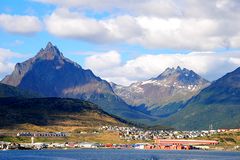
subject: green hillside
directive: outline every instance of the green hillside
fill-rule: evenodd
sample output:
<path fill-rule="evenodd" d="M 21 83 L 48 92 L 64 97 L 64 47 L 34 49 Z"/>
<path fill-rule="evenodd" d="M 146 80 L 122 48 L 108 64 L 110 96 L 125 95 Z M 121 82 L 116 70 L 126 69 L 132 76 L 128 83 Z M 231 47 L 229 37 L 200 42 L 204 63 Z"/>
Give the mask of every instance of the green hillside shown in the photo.
<path fill-rule="evenodd" d="M 212 124 L 214 128 L 240 128 L 240 67 L 234 71 L 225 75 L 221 78 L 214 82 L 208 87 L 200 92 L 197 96 L 193 97 L 190 101 L 189 100 L 183 109 L 172 116 L 163 120 L 163 124 L 172 126 L 179 129 L 208 129 L 210 124 Z"/>
<path fill-rule="evenodd" d="M 11 128 L 16 129 L 23 125 L 28 125 L 28 124 L 36 126 L 44 127 L 53 131 L 63 131 L 61 130 L 74 131 L 80 130 L 83 128 L 92 128 L 97 127 L 103 125 L 124 125 L 125 121 L 118 118 L 110 115 L 98 108 L 95 104 L 85 101 L 72 99 L 54 98 L 34 98 L 30 99 L 18 98 L 0 98 L 0 115 L 1 119 L 0 124 L 0 129 L 7 129 Z M 26 128 L 31 129 L 32 128 Z"/>

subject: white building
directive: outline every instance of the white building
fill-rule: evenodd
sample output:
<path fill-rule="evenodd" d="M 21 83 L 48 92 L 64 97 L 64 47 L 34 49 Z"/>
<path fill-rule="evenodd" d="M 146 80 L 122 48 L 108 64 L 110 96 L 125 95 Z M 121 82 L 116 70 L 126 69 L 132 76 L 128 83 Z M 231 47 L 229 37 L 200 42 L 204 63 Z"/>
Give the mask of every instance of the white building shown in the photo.
<path fill-rule="evenodd" d="M 136 143 L 134 146 L 135 149 L 144 149 L 145 146 L 150 144 L 148 143 Z"/>
<path fill-rule="evenodd" d="M 100 144 L 99 143 L 91 142 L 82 142 L 78 144 L 78 147 L 83 148 L 96 148 L 100 147 Z"/>

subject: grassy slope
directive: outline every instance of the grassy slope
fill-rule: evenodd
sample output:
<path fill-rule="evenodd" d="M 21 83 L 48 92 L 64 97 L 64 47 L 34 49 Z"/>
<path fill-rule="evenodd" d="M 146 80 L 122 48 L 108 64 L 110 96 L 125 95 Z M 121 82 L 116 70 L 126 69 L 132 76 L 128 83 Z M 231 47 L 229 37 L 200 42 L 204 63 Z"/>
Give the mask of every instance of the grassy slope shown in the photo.
<path fill-rule="evenodd" d="M 64 131 L 68 132 L 78 130 L 84 130 L 84 128 L 92 128 L 103 125 L 122 125 L 124 121 L 118 118 L 111 116 L 97 107 L 97 106 L 92 103 L 84 101 L 72 99 L 50 98 L 35 98 L 31 99 L 15 98 L 0 98 L 0 115 L 1 119 L 0 124 L 0 128 L 5 129 L 7 128 L 11 130 L 19 128 L 20 129 L 41 130 L 60 131 Z M 41 127 L 39 128 L 35 128 L 31 127 L 23 128 L 24 124 L 30 124 Z"/>
<path fill-rule="evenodd" d="M 112 114 L 116 115 L 136 124 L 142 124 L 149 125 L 153 124 L 154 121 L 157 121 L 157 117 L 148 115 L 143 113 L 136 110 L 135 110 L 129 106 L 122 100 L 118 97 L 116 97 L 110 94 L 104 94 L 106 95 L 100 94 L 99 95 L 95 95 L 90 98 L 89 101 L 90 101 L 101 106 L 102 109 L 111 114 Z M 103 97 L 105 98 L 102 98 Z"/>
<path fill-rule="evenodd" d="M 240 128 L 240 80 L 239 82 L 240 76 L 240 67 L 238 69 L 226 75 L 218 80 L 214 82 L 208 87 L 200 92 L 197 96 L 193 97 L 187 104 L 184 109 L 178 112 L 174 115 L 162 120 L 162 124 L 172 126 L 178 129 L 208 129 L 209 125 L 212 124 L 214 128 Z"/>
<path fill-rule="evenodd" d="M 24 131 L 28 131 L 49 132 L 69 132 L 72 134 L 68 137 L 64 138 L 60 137 L 46 138 L 36 138 L 35 142 L 70 142 L 91 141 L 103 143 L 125 143 L 127 142 L 120 139 L 117 133 L 101 132 L 98 134 L 91 134 L 95 131 L 98 131 L 98 128 L 103 125 L 115 125 L 124 126 L 126 125 L 125 121 L 118 118 L 110 115 L 98 108 L 95 104 L 85 101 L 77 100 L 73 99 L 51 98 L 35 98 L 31 99 L 17 98 L 0 98 L 0 115 L 1 119 L 0 124 L 0 133 L 0 141 L 21 142 L 30 142 L 30 137 L 16 137 L 16 133 Z M 87 134 L 79 134 L 84 131 Z"/>
<path fill-rule="evenodd" d="M 220 143 L 216 145 L 212 145 L 208 146 L 212 149 L 223 150 L 240 150 L 240 148 L 235 148 L 233 147 L 240 146 L 240 132 L 227 131 L 229 132 L 221 133 L 214 134 L 212 135 L 207 137 L 195 138 L 196 139 L 202 139 L 211 140 L 215 140 L 219 142 Z"/>
<path fill-rule="evenodd" d="M 176 128 L 184 130 L 191 130 L 208 129 L 209 125 L 212 124 L 214 128 L 238 128 L 240 124 L 240 106 L 238 105 L 222 105 L 218 104 L 210 105 L 205 105 L 194 104 L 187 106 L 188 108 L 183 110 L 175 115 L 165 120 L 164 124 L 166 125 L 173 126 Z"/>

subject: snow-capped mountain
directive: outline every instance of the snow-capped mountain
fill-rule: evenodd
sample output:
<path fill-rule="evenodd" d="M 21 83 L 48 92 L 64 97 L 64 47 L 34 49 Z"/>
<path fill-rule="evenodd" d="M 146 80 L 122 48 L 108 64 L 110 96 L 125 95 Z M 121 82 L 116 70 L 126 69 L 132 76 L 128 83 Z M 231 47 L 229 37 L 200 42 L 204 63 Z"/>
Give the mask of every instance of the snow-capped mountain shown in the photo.
<path fill-rule="evenodd" d="M 179 66 L 176 68 L 168 68 L 161 74 L 155 78 L 152 78 L 148 80 L 134 83 L 129 86 L 122 86 L 111 83 L 111 85 L 115 93 L 123 99 L 129 104 L 135 106 L 139 106 L 143 105 L 149 109 L 152 109 L 156 107 L 163 106 L 170 104 L 170 103 L 183 102 L 189 99 L 196 94 L 201 90 L 206 87 L 211 83 L 204 79 L 194 72 L 185 68 L 181 69 Z"/>
<path fill-rule="evenodd" d="M 160 122 L 164 125 L 171 126 L 177 129 L 187 130 L 197 130 L 206 129 L 210 125 L 214 126 L 214 128 L 240 128 L 240 66 L 237 69 L 227 74 L 213 82 L 209 86 L 204 89 L 197 95 L 190 99 L 183 109 L 175 114 L 172 115 Z"/>

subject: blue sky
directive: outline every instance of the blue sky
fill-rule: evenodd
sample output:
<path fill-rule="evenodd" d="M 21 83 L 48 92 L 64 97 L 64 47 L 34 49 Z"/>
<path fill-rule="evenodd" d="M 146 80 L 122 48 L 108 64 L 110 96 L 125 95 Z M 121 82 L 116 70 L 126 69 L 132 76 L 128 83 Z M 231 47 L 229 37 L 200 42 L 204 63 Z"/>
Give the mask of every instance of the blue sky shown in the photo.
<path fill-rule="evenodd" d="M 67 57 L 75 61 L 85 68 L 90 68 L 97 75 L 107 80 L 126 85 L 136 81 L 148 79 L 158 75 L 166 68 L 179 66 L 188 68 L 193 70 L 205 78 L 210 80 L 214 80 L 240 66 L 240 54 L 239 50 L 240 46 L 240 13 L 240 3 L 236 0 L 197 1 L 185 0 L 180 1 L 174 0 L 162 1 L 164 0 L 133 0 L 129 1 L 113 0 L 102 0 L 100 4 L 98 0 L 73 0 L 69 1 L 59 0 L 2 0 L 0 3 L 0 78 L 2 78 L 13 70 L 15 63 L 23 61 L 33 56 L 50 41 L 57 46 L 63 53 Z"/>

